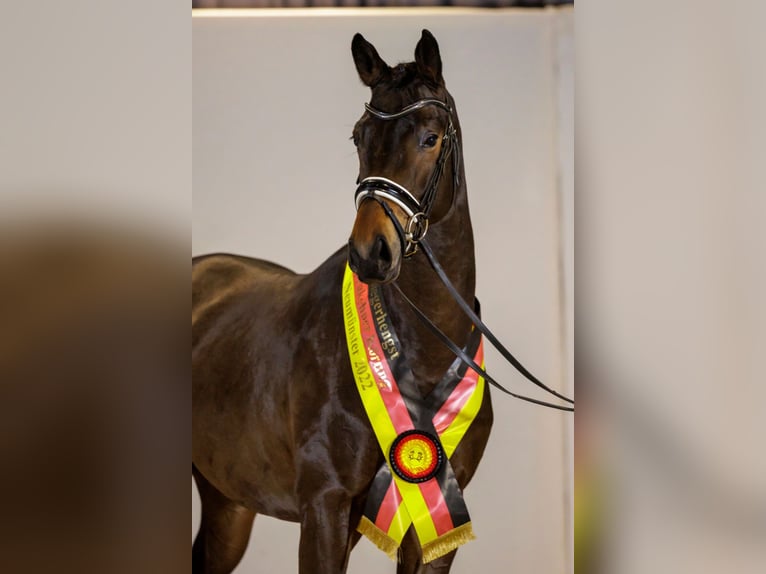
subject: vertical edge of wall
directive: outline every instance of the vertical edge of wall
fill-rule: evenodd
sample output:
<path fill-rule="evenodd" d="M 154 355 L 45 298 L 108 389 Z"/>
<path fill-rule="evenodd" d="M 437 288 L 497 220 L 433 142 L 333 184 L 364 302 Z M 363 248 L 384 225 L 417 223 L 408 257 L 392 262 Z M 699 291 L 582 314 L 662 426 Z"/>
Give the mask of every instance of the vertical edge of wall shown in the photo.
<path fill-rule="evenodd" d="M 553 63 L 556 90 L 557 158 L 557 169 L 556 180 L 559 224 L 559 298 L 561 322 L 560 342 L 563 361 L 563 374 L 562 379 L 564 394 L 574 396 L 574 12 L 572 7 L 559 8 L 549 8 L 552 15 L 552 40 L 555 44 L 553 52 L 555 59 Z M 574 449 L 574 417 L 570 416 L 563 419 L 562 430 L 563 436 L 564 492 L 564 551 L 566 572 L 574 573 L 574 487 L 573 483 Z"/>

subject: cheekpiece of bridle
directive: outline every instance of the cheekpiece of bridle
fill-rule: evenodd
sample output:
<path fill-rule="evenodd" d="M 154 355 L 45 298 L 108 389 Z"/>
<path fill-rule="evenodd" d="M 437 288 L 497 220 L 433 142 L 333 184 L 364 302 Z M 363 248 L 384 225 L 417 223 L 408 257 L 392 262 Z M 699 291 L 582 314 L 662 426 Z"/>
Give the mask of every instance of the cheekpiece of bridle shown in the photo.
<path fill-rule="evenodd" d="M 355 193 L 355 204 L 357 211 L 364 200 L 371 199 L 378 201 L 391 219 L 400 237 L 404 258 L 409 257 L 417 252 L 418 243 L 424 238 L 428 230 L 429 222 L 441 177 L 447 160 L 451 155 L 453 162 L 453 184 L 455 190 L 459 185 L 459 171 L 460 153 L 456 130 L 452 121 L 452 108 L 446 103 L 437 99 L 422 99 L 396 112 L 388 113 L 377 109 L 365 102 L 365 110 L 376 118 L 384 120 L 395 120 L 428 106 L 436 106 L 448 112 L 448 123 L 443 136 L 441 148 L 433 170 L 426 184 L 425 189 L 420 200 L 402 185 L 385 177 L 375 176 L 367 177 L 359 183 Z M 385 201 L 389 200 L 403 210 L 408 218 L 406 224 L 402 227 Z"/>

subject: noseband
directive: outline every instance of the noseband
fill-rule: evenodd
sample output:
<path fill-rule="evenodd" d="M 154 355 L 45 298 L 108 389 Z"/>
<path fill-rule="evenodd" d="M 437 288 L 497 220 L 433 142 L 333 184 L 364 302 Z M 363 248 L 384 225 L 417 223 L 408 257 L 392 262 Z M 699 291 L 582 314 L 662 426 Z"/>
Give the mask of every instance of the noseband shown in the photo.
<path fill-rule="evenodd" d="M 365 110 L 375 117 L 384 120 L 396 120 L 432 104 L 448 112 L 449 118 L 442 141 L 442 145 L 433 170 L 427 182 L 421 200 L 417 199 L 412 193 L 399 183 L 383 177 L 375 176 L 368 177 L 360 182 L 355 193 L 355 203 L 357 211 L 365 199 L 371 198 L 379 202 L 393 222 L 401 241 L 403 256 L 408 257 L 417 252 L 417 245 L 426 235 L 439 184 L 447 159 L 452 155 L 453 165 L 453 195 L 459 184 L 459 174 L 460 152 L 457 134 L 452 121 L 452 109 L 448 104 L 437 99 L 422 99 L 396 112 L 388 113 L 377 109 L 365 102 Z M 403 210 L 408 218 L 407 223 L 402 227 L 387 204 L 383 199 L 391 201 Z"/>

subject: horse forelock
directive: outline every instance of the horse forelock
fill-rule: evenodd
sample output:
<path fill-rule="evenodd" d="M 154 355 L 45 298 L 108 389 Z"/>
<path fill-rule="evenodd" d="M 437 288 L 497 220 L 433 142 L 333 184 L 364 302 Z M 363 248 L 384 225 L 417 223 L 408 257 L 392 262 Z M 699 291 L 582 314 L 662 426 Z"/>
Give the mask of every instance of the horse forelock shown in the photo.
<path fill-rule="evenodd" d="M 428 98 L 435 98 L 444 100 L 448 98 L 448 94 L 443 85 L 434 86 L 424 77 L 419 73 L 416 63 L 409 62 L 399 64 L 391 68 L 388 77 L 373 88 L 370 102 L 372 106 L 386 112 L 394 112 L 421 99 Z"/>
<path fill-rule="evenodd" d="M 393 87 L 401 87 L 411 82 L 417 75 L 417 66 L 413 63 L 401 63 L 391 69 L 391 79 L 390 81 Z"/>

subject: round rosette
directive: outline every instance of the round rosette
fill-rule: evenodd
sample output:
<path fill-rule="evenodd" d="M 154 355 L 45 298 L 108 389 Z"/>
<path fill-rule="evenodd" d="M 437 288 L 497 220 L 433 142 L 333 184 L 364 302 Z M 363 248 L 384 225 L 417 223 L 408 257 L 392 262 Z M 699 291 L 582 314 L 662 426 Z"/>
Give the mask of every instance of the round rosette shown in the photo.
<path fill-rule="evenodd" d="M 393 472 L 403 480 L 413 483 L 418 483 L 426 481 L 434 477 L 439 471 L 444 463 L 445 455 L 438 438 L 428 432 L 417 430 L 410 430 L 401 433 L 393 442 L 389 451 L 389 461 Z"/>

